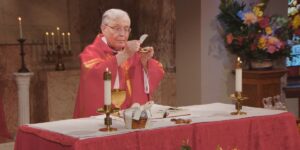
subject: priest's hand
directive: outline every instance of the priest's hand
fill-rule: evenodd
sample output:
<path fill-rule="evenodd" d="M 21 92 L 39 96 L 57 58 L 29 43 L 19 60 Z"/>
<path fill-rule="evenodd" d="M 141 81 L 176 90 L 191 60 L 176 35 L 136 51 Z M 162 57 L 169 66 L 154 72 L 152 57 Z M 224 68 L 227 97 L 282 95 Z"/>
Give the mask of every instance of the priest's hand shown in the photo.
<path fill-rule="evenodd" d="M 119 66 L 125 61 L 136 53 L 140 48 L 140 42 L 137 40 L 133 40 L 131 41 L 127 41 L 126 45 L 122 51 L 118 52 L 118 54 L 116 55 L 118 66 Z"/>
<path fill-rule="evenodd" d="M 143 66 L 143 67 L 147 73 L 148 66 L 147 68 L 148 60 L 149 60 L 153 57 L 154 53 L 154 51 L 153 47 L 144 47 L 143 50 L 140 51 L 141 58 L 141 62 Z"/>
<path fill-rule="evenodd" d="M 130 57 L 134 55 L 136 51 L 137 52 L 140 48 L 140 42 L 137 40 L 130 40 L 132 41 L 127 41 L 126 45 L 124 49 L 124 52 Z"/>

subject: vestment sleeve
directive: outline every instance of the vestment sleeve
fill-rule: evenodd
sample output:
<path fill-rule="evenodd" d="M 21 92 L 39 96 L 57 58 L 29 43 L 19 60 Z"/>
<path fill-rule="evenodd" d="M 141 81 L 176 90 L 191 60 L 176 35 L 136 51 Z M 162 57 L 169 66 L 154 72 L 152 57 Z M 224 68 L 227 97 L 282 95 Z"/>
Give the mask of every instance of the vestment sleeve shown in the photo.
<path fill-rule="evenodd" d="M 158 86 L 164 75 L 164 72 L 163 67 L 161 63 L 153 59 L 152 59 L 148 61 L 148 75 L 150 90 L 150 94 L 152 94 Z"/>
<path fill-rule="evenodd" d="M 132 81 L 133 89 L 135 91 L 137 91 L 145 93 L 144 86 L 144 73 L 143 66 L 140 60 L 140 56 L 139 55 L 135 55 L 132 60 L 130 66 L 131 64 L 129 71 L 129 75 Z M 163 77 L 164 73 L 163 67 L 161 63 L 154 59 L 150 59 L 148 62 L 148 71 L 147 73 L 149 86 L 150 88 L 149 93 L 152 94 L 157 88 L 159 84 Z"/>

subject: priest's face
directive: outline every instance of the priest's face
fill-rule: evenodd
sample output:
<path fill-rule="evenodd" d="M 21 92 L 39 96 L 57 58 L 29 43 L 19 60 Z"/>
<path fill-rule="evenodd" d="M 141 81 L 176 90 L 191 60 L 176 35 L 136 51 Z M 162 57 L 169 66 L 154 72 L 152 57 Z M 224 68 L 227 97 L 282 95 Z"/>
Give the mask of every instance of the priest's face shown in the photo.
<path fill-rule="evenodd" d="M 113 20 L 108 23 L 101 26 L 101 29 L 103 34 L 107 40 L 108 45 L 115 50 L 122 50 L 125 46 L 129 36 L 131 30 L 130 25 L 130 19 L 126 17 L 122 18 L 119 18 L 115 20 Z"/>

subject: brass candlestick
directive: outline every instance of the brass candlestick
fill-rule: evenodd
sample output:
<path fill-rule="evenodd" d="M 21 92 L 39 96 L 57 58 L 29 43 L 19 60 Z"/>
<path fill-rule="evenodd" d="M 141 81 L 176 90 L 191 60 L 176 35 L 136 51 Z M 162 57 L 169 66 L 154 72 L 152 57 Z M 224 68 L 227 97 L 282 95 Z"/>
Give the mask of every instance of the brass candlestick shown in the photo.
<path fill-rule="evenodd" d="M 119 111 L 119 109 L 117 108 L 112 108 L 111 105 L 104 105 L 104 107 L 97 110 L 97 112 L 101 113 L 105 113 L 106 115 L 106 117 L 104 119 L 104 124 L 107 126 L 104 128 L 99 129 L 99 131 L 106 132 L 117 131 L 117 128 L 115 128 L 111 127 L 112 123 L 112 118 L 110 116 L 111 113 L 114 113 Z"/>
<path fill-rule="evenodd" d="M 242 110 L 242 101 L 247 100 L 245 99 L 249 99 L 247 97 L 243 97 L 242 94 L 242 92 L 235 92 L 235 94 L 233 94 L 229 97 L 232 97 L 230 98 L 236 101 L 235 105 L 235 109 L 238 111 L 234 112 L 231 112 L 231 115 L 245 115 L 248 113 L 240 111 Z"/>
<path fill-rule="evenodd" d="M 20 49 L 21 63 L 21 68 L 17 71 L 20 73 L 25 73 L 29 72 L 29 71 L 26 66 L 25 61 L 25 57 L 24 59 L 25 54 L 24 49 L 24 45 L 25 39 L 21 38 L 19 39 L 18 40 L 20 44 Z"/>
<path fill-rule="evenodd" d="M 243 97 L 242 94 L 242 62 L 240 58 L 241 57 L 238 57 L 235 64 L 235 84 L 236 92 L 233 94 L 231 94 L 231 99 L 236 100 L 235 107 L 237 111 L 236 112 L 232 112 L 231 115 L 246 115 L 246 112 L 242 112 L 242 101 L 246 99 L 247 99 L 247 97 Z"/>

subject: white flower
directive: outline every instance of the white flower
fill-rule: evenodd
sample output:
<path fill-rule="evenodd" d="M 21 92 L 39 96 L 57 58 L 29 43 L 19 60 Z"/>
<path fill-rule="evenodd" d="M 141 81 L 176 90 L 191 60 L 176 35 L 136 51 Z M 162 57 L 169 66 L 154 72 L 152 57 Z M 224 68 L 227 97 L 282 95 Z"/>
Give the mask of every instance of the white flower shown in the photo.
<path fill-rule="evenodd" d="M 288 11 L 289 16 L 292 16 L 298 13 L 298 9 L 295 7 L 290 7 L 289 6 Z"/>

